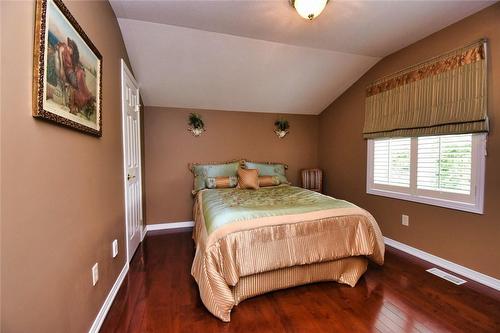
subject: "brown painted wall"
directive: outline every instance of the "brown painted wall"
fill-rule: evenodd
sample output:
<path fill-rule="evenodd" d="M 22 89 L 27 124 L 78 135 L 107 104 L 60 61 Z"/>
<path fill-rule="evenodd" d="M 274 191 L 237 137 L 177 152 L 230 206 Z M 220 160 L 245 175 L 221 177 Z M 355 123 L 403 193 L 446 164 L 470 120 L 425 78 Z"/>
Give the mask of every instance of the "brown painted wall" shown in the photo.
<path fill-rule="evenodd" d="M 349 200 L 369 210 L 377 219 L 385 236 L 415 247 L 494 277 L 500 278 L 500 211 L 498 206 L 500 199 L 500 136 L 497 123 L 500 121 L 500 2 L 385 58 L 376 65 L 321 114 L 320 119 L 320 142 L 319 147 L 320 165 L 326 172 L 326 187 L 328 194 Z M 491 127 L 487 146 L 485 204 L 484 215 L 475 214 L 366 194 L 366 142 L 362 137 L 364 115 L 365 87 L 375 79 L 449 50 L 463 45 L 485 36 L 489 39 L 489 78 L 488 105 Z M 401 214 L 409 214 L 410 226 L 405 227 L 401 225 Z"/>
<path fill-rule="evenodd" d="M 108 2 L 102 1 L 81 2 L 65 1 L 66 5 L 103 55 L 103 138 L 97 138 L 32 118 L 31 113 L 32 64 L 34 25 L 34 1 L 6 2 L 2 1 L 1 31 L 2 35 L 1 147 L 2 215 L 2 315 L 1 326 L 2 332 L 84 332 L 88 330 L 111 287 L 125 263 L 124 226 L 120 92 L 120 58 L 127 58 L 126 52 L 115 16 Z M 100 280 L 94 288 L 91 282 L 91 267 L 95 262 L 99 262 Z M 119 240 L 120 254 L 115 260 L 111 256 L 111 243 L 114 238 Z"/>
<path fill-rule="evenodd" d="M 3 217 L 2 210 L 2 182 L 1 178 L 2 170 L 2 141 L 3 143 L 2 137 L 3 133 L 2 129 L 3 115 L 2 104 L 3 97 L 2 82 L 1 78 L 3 77 L 3 55 L 1 51 L 3 38 L 2 35 L 1 22 L 0 25 L 0 324 L 2 321 L 2 302 L 1 302 L 3 294 L 2 293 L 2 215 Z M 0 3 L 0 18 L 2 18 L 3 7 Z M 1 324 L 0 325 L 0 332 L 2 331 Z"/>
<path fill-rule="evenodd" d="M 272 161 L 288 163 L 290 167 L 287 172 L 290 181 L 296 184 L 300 182 L 300 169 L 317 166 L 318 116 L 284 115 L 290 122 L 290 133 L 283 139 L 279 139 L 274 133 L 274 121 L 279 117 L 275 114 L 195 110 L 202 115 L 207 131 L 197 138 L 187 131 L 187 116 L 194 110 L 145 107 L 145 162 L 147 223 L 152 224 L 192 220 L 192 198 L 191 193 L 193 178 L 187 166 L 189 162 L 201 162 L 224 161 L 242 157 L 257 161 Z"/>

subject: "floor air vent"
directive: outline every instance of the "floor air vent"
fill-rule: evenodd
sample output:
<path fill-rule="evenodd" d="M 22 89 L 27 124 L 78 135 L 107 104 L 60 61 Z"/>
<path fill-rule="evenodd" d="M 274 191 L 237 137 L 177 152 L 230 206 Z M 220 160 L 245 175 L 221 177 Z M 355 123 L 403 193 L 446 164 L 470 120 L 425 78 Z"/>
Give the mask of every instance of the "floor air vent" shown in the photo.
<path fill-rule="evenodd" d="M 457 285 L 460 285 L 466 283 L 467 281 L 436 268 L 432 268 L 425 271 L 427 271 L 428 272 L 444 279 Z"/>

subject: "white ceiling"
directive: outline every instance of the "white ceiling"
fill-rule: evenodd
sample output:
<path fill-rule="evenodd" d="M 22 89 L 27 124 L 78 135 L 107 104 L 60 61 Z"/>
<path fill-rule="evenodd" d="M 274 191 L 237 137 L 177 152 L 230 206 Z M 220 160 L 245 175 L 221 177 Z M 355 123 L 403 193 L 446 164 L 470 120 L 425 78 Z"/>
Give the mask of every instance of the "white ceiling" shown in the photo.
<path fill-rule="evenodd" d="M 490 5 L 496 1 L 349 1 L 331 0 L 322 15 L 312 21 L 303 20 L 288 4 L 288 0 L 232 0 L 178 1 L 110 0 L 117 16 L 134 72 L 141 86 L 144 103 L 149 106 L 155 106 L 281 113 L 318 114 L 381 58 Z"/>

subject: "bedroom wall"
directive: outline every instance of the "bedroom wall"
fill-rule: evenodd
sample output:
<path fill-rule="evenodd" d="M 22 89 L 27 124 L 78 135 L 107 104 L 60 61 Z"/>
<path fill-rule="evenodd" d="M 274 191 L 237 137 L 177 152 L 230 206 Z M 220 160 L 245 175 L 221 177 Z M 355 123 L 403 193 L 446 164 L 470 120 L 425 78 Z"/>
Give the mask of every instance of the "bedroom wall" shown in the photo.
<path fill-rule="evenodd" d="M 145 107 L 145 159 L 147 224 L 187 221 L 192 220 L 192 187 L 193 177 L 188 168 L 189 162 L 202 162 L 225 161 L 237 158 L 245 158 L 257 161 L 269 161 L 284 162 L 289 164 L 287 175 L 294 184 L 300 184 L 300 169 L 317 166 L 318 117 L 303 115 L 283 115 L 290 123 L 290 132 L 284 139 L 280 139 L 275 135 L 273 122 L 281 115 L 263 113 L 234 112 L 205 110 L 198 110 Z M 187 129 L 187 118 L 190 112 L 196 112 L 202 115 L 207 131 L 200 137 L 194 137 Z"/>
<path fill-rule="evenodd" d="M 66 5 L 103 55 L 103 137 L 98 138 L 32 118 L 32 64 L 34 29 L 34 1 L 1 1 L 1 88 L 1 183 L 1 248 L 2 332 L 86 332 L 90 327 L 125 262 L 124 223 L 120 89 L 120 59 L 127 56 L 115 15 L 107 1 L 76 2 L 65 1 Z M 100 279 L 96 286 L 92 287 L 91 268 L 95 261 L 99 263 Z M 120 251 L 116 259 L 111 258 L 111 241 L 118 238 Z"/>
<path fill-rule="evenodd" d="M 465 266 L 496 278 L 500 278 L 500 213 L 498 206 L 500 194 L 500 135 L 498 123 L 500 119 L 500 2 L 486 9 L 384 58 L 327 108 L 320 116 L 320 133 L 319 146 L 320 166 L 326 171 L 326 190 L 328 194 L 351 201 L 369 210 L 378 221 L 385 236 Z M 366 194 L 366 142 L 362 137 L 364 115 L 365 87 L 373 80 L 429 58 L 451 49 L 457 48 L 482 37 L 489 38 L 488 81 L 488 107 L 491 129 L 487 143 L 485 204 L 483 216 L 476 214 Z M 410 226 L 406 227 L 401 225 L 401 214 L 409 214 Z"/>

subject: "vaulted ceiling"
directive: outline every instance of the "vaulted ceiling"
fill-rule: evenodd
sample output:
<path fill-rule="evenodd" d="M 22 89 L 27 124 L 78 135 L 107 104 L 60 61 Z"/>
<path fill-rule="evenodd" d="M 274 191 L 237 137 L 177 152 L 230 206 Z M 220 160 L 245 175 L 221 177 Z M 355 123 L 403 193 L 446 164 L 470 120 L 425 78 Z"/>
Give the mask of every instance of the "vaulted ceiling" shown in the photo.
<path fill-rule="evenodd" d="M 141 88 L 141 94 L 146 105 L 154 106 L 260 112 L 310 114 L 318 114 L 323 110 L 381 58 L 490 5 L 496 1 L 351 1 L 331 0 L 321 15 L 311 22 L 298 16 L 287 0 L 230 0 L 178 1 L 110 0 L 117 16 L 133 69 Z"/>

